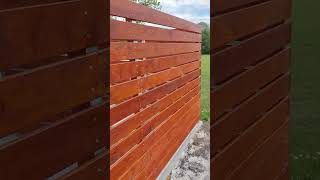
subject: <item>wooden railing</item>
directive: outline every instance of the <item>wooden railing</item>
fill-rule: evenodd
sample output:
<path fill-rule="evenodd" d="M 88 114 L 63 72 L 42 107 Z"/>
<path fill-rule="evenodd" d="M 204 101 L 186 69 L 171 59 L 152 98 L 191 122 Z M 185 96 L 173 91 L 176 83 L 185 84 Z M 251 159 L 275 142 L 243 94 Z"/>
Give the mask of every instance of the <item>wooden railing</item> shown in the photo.
<path fill-rule="evenodd" d="M 212 35 L 211 45 L 212 49 L 211 62 L 212 75 L 211 80 L 211 159 L 211 178 L 220 180 L 229 179 L 237 180 L 241 179 L 252 180 L 286 179 L 288 171 L 288 131 L 290 75 L 289 69 L 290 59 L 290 49 L 287 45 L 290 41 L 290 4 L 291 0 L 244 0 L 238 1 L 216 0 L 211 3 L 211 31 Z"/>
<path fill-rule="evenodd" d="M 0 2 L 0 139 L 0 179 L 7 180 L 32 179 L 106 179 L 108 167 L 106 162 L 108 158 L 106 148 L 108 140 L 107 133 L 108 108 L 106 99 L 107 89 L 107 63 L 106 48 L 109 41 L 107 24 L 109 20 L 108 14 L 105 13 L 109 6 L 107 1 L 93 0 L 50 0 L 42 1 L 38 0 L 26 1 L 18 0 L 14 1 L 4 0 Z"/>
<path fill-rule="evenodd" d="M 110 29 L 111 44 L 110 49 L 110 106 L 110 163 L 111 179 L 123 178 L 128 179 L 139 179 L 156 178 L 198 120 L 200 113 L 200 69 L 201 30 L 198 25 L 126 0 L 111 0 L 110 14 L 112 17 Z"/>

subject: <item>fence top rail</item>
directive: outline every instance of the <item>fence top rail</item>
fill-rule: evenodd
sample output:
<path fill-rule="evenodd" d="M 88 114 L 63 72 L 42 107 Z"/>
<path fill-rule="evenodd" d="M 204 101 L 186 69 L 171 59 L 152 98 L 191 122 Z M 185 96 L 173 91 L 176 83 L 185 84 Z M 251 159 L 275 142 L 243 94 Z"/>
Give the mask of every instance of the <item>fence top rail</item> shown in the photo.
<path fill-rule="evenodd" d="M 151 23 L 174 28 L 179 30 L 193 32 L 197 33 L 201 33 L 201 26 L 196 24 L 180 18 L 170 15 L 154 9 L 149 8 L 140 4 L 135 3 L 128 0 L 111 0 L 110 5 L 111 5 L 110 10 L 110 15 L 122 17 L 134 20 L 143 21 Z"/>

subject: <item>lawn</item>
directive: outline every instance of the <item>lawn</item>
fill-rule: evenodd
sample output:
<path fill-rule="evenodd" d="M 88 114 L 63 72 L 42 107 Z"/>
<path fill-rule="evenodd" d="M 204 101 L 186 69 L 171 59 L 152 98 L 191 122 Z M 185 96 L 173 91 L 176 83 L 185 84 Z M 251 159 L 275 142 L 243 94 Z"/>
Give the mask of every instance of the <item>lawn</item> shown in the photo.
<path fill-rule="evenodd" d="M 320 6 L 320 1 L 312 1 L 294 0 L 293 17 L 293 35 L 292 48 L 293 52 L 292 75 L 292 113 L 290 125 L 290 161 L 289 163 L 291 180 L 316 180 L 320 179 L 320 108 L 319 104 L 320 100 L 320 83 L 319 78 L 320 56 L 319 52 L 320 44 L 320 24 L 317 19 Z"/>
<path fill-rule="evenodd" d="M 205 121 L 207 121 L 210 117 L 210 56 L 208 55 L 202 55 L 201 64 L 201 119 Z"/>

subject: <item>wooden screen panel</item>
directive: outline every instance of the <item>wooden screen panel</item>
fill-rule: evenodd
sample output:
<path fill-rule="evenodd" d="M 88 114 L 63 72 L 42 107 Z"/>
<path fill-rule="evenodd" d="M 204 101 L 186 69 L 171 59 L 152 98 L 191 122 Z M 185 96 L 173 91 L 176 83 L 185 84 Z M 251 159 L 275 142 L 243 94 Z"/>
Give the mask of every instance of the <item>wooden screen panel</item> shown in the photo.
<path fill-rule="evenodd" d="M 200 109 L 199 103 L 200 81 L 201 30 L 199 26 L 181 19 L 126 0 L 111 0 L 111 15 L 125 18 L 120 20 L 114 17 L 111 21 L 110 68 L 111 72 L 110 89 L 110 141 L 111 145 L 110 154 L 110 171 L 111 179 L 139 179 L 156 178 L 170 158 L 199 119 Z M 157 24 L 163 26 L 155 26 L 150 24 Z M 157 141 L 163 142 L 158 145 Z M 191 114 L 186 117 L 186 113 Z"/>
<path fill-rule="evenodd" d="M 265 58 L 278 51 L 287 44 L 290 40 L 290 24 L 283 24 L 278 26 L 250 38 L 244 41 L 241 41 L 239 45 L 233 46 L 224 50 L 217 52 L 212 55 L 212 61 L 213 79 L 210 81 L 215 84 L 218 84 L 230 78 L 234 75 L 242 71 L 244 71 L 247 66 L 251 66 L 261 61 Z"/>
<path fill-rule="evenodd" d="M 110 65 L 111 77 L 111 82 L 109 83 L 113 84 L 122 82 L 141 76 L 152 73 L 154 73 L 168 69 L 174 66 L 177 66 L 185 64 L 191 62 L 196 61 L 200 59 L 200 54 L 199 52 L 195 52 L 193 53 L 189 53 L 177 55 L 161 57 L 157 58 L 151 58 L 145 61 L 127 62 L 116 64 L 112 64 Z"/>
<path fill-rule="evenodd" d="M 28 72 L 19 74 L 0 80 L 0 101 L 1 109 L 0 113 L 1 117 L 0 124 L 0 136 L 4 136 L 24 128 L 37 124 L 41 121 L 48 120 L 57 114 L 71 109 L 74 107 L 90 101 L 106 94 L 106 88 L 105 84 L 106 80 L 106 62 L 97 54 L 92 54 L 41 67 Z"/>
<path fill-rule="evenodd" d="M 93 157 L 95 151 L 106 146 L 107 141 L 107 137 L 105 125 L 107 124 L 107 118 L 106 104 L 105 104 L 85 110 L 63 120 L 53 124 L 48 127 L 38 130 L 31 134 L 13 143 L 0 147 L 0 175 L 0 179 L 23 179 L 27 177 L 31 179 L 44 179 L 53 175 L 73 163 L 84 161 Z M 37 173 L 33 173 L 35 169 L 37 169 Z"/>
<path fill-rule="evenodd" d="M 166 26 L 172 27 L 180 30 L 201 33 L 201 29 L 199 25 L 195 24 L 174 16 L 158 11 L 137 4 L 127 0 L 122 0 L 114 1 L 116 0 L 111 0 L 110 3 L 110 15 L 118 16 L 130 19 L 143 21 L 161 25 Z"/>
<path fill-rule="evenodd" d="M 287 50 L 282 51 L 262 62 L 256 65 L 256 67 L 250 69 L 242 73 L 238 76 L 225 83 L 225 84 L 213 91 L 211 95 L 214 100 L 213 104 L 214 108 L 212 113 L 214 117 L 212 122 L 213 122 L 227 111 L 233 108 L 247 98 L 253 94 L 261 88 L 279 76 L 285 73 L 289 70 L 289 64 L 290 52 L 287 48 Z"/>
<path fill-rule="evenodd" d="M 221 13 L 228 11 L 231 11 L 240 7 L 243 7 L 255 4 L 256 3 L 260 3 L 264 1 L 269 1 L 267 0 L 239 0 L 235 1 L 231 0 L 226 0 L 222 1 L 214 0 L 216 1 L 211 1 L 211 10 L 212 16 L 216 16 Z"/>
<path fill-rule="evenodd" d="M 105 179 L 109 178 L 109 169 L 108 162 L 109 154 L 106 152 L 105 152 L 100 155 L 99 155 L 94 159 L 91 161 L 87 163 L 82 165 L 81 167 L 67 175 L 61 178 L 61 180 L 77 180 L 100 179 Z"/>
<path fill-rule="evenodd" d="M 214 28 L 211 30 L 214 35 L 214 39 L 212 42 L 212 48 L 217 48 L 229 42 L 243 38 L 249 35 L 262 30 L 271 26 L 278 24 L 282 22 L 290 16 L 290 0 L 272 0 L 264 3 L 259 4 L 225 14 L 211 18 L 211 23 Z M 268 14 L 268 16 L 265 15 Z"/>
<path fill-rule="evenodd" d="M 250 98 L 245 102 L 239 106 L 233 111 L 228 114 L 216 123 L 212 125 L 211 130 L 216 133 L 212 138 L 211 142 L 212 152 L 211 150 L 212 155 L 216 154 L 220 150 L 224 148 L 224 146 L 249 126 L 261 115 L 261 112 L 265 112 L 269 109 L 273 107 L 276 103 L 287 95 L 289 91 L 290 87 L 289 78 L 288 73 L 273 82 L 258 93 Z"/>
<path fill-rule="evenodd" d="M 122 119 L 123 119 L 131 114 L 138 112 L 141 109 L 145 107 L 149 104 L 153 103 L 157 100 L 162 98 L 167 94 L 169 94 L 187 82 L 191 81 L 198 77 L 200 75 L 200 71 L 198 70 L 193 72 L 192 72 L 178 79 L 176 79 L 172 81 L 162 85 L 151 90 L 143 93 L 139 96 L 136 96 L 115 106 L 110 109 L 110 124 L 114 124 Z"/>
<path fill-rule="evenodd" d="M 246 179 L 250 180 L 259 179 L 264 180 L 284 178 L 288 163 L 288 141 L 284 136 L 287 132 L 286 126 L 289 118 L 290 88 L 290 50 L 288 46 L 290 42 L 291 26 L 290 20 L 291 12 L 291 0 L 240 0 L 236 1 L 226 0 L 216 0 L 211 2 L 211 48 L 211 69 L 211 126 L 210 130 L 211 134 L 211 179 Z"/>
<path fill-rule="evenodd" d="M 171 29 L 163 29 L 155 27 L 142 25 L 138 24 L 133 24 L 133 23 L 111 20 L 110 38 L 114 39 L 115 40 L 142 40 L 151 41 L 178 42 L 200 42 L 201 40 L 201 35 L 199 34 Z M 123 29 L 130 29 L 130 31 L 123 31 Z"/>
<path fill-rule="evenodd" d="M 274 108 L 250 127 L 240 136 L 223 151 L 219 154 L 211 161 L 214 165 L 212 168 L 212 173 L 213 177 L 219 178 L 221 179 L 225 179 L 237 168 L 238 164 L 244 160 L 266 139 L 286 120 L 289 109 L 289 104 L 286 98 L 284 101 L 274 107 Z"/>
<path fill-rule="evenodd" d="M 45 59 L 63 55 L 69 52 L 105 43 L 107 38 L 107 30 L 105 25 L 98 21 L 106 22 L 107 15 L 101 16 L 99 9 L 105 7 L 99 0 L 87 1 L 71 0 L 73 1 L 64 1 L 56 3 L 44 4 L 36 6 L 24 7 L 0 11 L 0 20 L 1 32 L 0 37 L 1 41 L 0 46 L 1 51 L 0 58 L 0 70 L 5 70 L 9 68 L 21 66 L 22 65 L 45 61 Z"/>
<path fill-rule="evenodd" d="M 111 42 L 110 49 L 110 62 L 113 63 L 125 62 L 124 60 L 136 59 L 143 58 L 147 58 L 165 56 L 179 54 L 194 52 L 198 52 L 201 47 L 201 43 L 165 43 L 151 42 L 143 43 L 123 42 Z"/>
<path fill-rule="evenodd" d="M 250 158 L 248 158 L 240 168 L 232 174 L 230 179 L 235 180 L 246 178 L 249 180 L 262 179 L 271 179 L 277 176 L 279 172 L 280 174 L 284 163 L 285 165 L 288 161 L 288 121 L 286 121 L 267 141 L 254 152 Z M 259 164 L 258 166 L 255 164 Z"/>

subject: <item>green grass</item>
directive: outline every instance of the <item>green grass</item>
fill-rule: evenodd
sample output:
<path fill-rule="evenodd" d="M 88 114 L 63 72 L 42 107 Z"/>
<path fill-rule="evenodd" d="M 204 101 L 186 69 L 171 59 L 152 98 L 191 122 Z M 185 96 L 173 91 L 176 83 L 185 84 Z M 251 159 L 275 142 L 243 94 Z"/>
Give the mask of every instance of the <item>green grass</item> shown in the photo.
<path fill-rule="evenodd" d="M 210 56 L 208 55 L 202 55 L 201 64 L 201 119 L 205 121 L 207 121 L 210 117 Z"/>
<path fill-rule="evenodd" d="M 292 113 L 290 125 L 290 160 L 289 164 L 290 168 L 290 175 L 292 180 L 316 180 L 320 179 L 320 110 L 319 101 L 320 103 L 320 82 L 319 77 L 320 69 L 320 24 L 317 19 L 320 7 L 320 1 L 313 1 L 293 0 L 294 4 L 293 13 L 293 40 L 291 45 L 293 49 L 292 80 Z"/>

